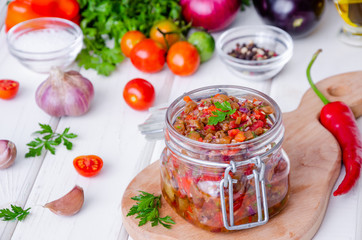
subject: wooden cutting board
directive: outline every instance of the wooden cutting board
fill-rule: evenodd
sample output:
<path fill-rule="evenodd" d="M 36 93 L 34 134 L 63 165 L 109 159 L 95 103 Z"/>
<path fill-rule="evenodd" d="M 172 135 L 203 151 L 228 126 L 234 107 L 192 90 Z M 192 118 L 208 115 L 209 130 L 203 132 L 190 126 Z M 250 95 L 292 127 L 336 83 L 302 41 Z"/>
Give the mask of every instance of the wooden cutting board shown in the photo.
<path fill-rule="evenodd" d="M 283 147 L 291 160 L 290 179 L 290 198 L 286 208 L 278 215 L 273 218 L 265 225 L 251 229 L 225 233 L 211 233 L 196 227 L 186 221 L 175 213 L 162 197 L 162 208 L 160 212 L 160 216 L 170 215 L 177 223 L 169 230 L 162 227 L 153 227 L 149 224 L 138 228 L 138 220 L 133 217 L 126 217 L 127 212 L 135 202 L 129 198 L 139 194 L 139 190 L 145 191 L 156 194 L 161 194 L 160 183 L 159 163 L 158 161 L 149 166 L 136 176 L 128 186 L 123 196 L 122 209 L 123 222 L 130 236 L 135 240 L 151 239 L 158 240 L 190 239 L 211 240 L 221 239 L 225 240 L 244 239 L 252 240 L 269 239 L 277 240 L 292 239 L 311 239 L 317 231 L 324 217 L 332 189 L 340 172 L 341 162 L 341 153 L 339 145 L 332 135 L 319 123 L 318 117 L 323 104 L 310 88 L 305 94 L 297 110 L 283 115 L 283 119 L 286 131 Z M 362 71 L 334 76 L 319 82 L 317 86 L 330 101 L 342 100 L 351 107 L 356 117 L 362 116 Z"/>

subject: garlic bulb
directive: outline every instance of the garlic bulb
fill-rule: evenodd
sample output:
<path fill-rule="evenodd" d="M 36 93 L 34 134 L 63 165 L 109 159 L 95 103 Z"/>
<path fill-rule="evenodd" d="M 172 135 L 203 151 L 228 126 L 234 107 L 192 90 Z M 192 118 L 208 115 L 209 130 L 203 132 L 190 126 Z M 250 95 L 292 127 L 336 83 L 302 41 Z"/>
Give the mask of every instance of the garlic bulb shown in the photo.
<path fill-rule="evenodd" d="M 84 202 L 84 192 L 82 188 L 78 186 L 75 186 L 71 191 L 61 198 L 58 199 L 46 204 L 44 207 L 49 209 L 54 213 L 58 215 L 69 216 L 71 216 L 77 213 L 81 208 Z"/>
<path fill-rule="evenodd" d="M 50 75 L 38 88 L 36 92 L 36 102 L 40 108 L 50 115 L 55 117 L 68 116 L 78 116 L 82 115 L 88 111 L 94 95 L 94 89 L 92 83 L 78 72 L 74 71 L 64 72 L 56 67 L 51 69 Z"/>
<path fill-rule="evenodd" d="M 6 140 L 0 140 L 0 169 L 5 169 L 9 167 L 13 164 L 17 154 L 17 150 L 15 145 L 13 142 Z"/>

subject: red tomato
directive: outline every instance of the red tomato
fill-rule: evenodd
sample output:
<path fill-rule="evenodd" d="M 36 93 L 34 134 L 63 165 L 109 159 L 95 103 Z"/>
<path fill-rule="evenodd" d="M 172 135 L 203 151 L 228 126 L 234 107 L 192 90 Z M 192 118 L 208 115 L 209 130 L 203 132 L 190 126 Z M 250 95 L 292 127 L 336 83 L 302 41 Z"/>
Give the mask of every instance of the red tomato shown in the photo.
<path fill-rule="evenodd" d="M 121 45 L 121 49 L 123 53 L 126 57 L 130 57 L 131 50 L 132 50 L 135 45 L 136 45 L 141 41 L 147 37 L 141 32 L 139 31 L 129 31 L 123 35 L 120 45 Z"/>
<path fill-rule="evenodd" d="M 123 92 L 123 96 L 127 104 L 132 108 L 136 110 L 145 110 L 152 106 L 154 102 L 155 98 L 155 92 L 154 88 L 152 84 L 145 80 L 140 78 L 136 78 L 128 82 L 125 87 Z"/>
<path fill-rule="evenodd" d="M 0 80 L 0 98 L 5 99 L 11 99 L 15 97 L 17 93 L 19 88 L 19 84 L 17 81 L 9 80 Z"/>
<path fill-rule="evenodd" d="M 145 39 L 140 42 L 132 49 L 130 57 L 133 65 L 138 69 L 143 72 L 152 73 L 160 71 L 162 69 L 165 62 L 165 56 L 166 52 L 159 43 L 151 39 Z"/>
<path fill-rule="evenodd" d="M 80 156 L 76 157 L 73 161 L 73 164 L 75 168 L 79 174 L 85 177 L 91 177 L 96 175 L 99 173 L 103 166 L 103 160 L 99 157 L 95 155 L 86 155 L 84 156 Z"/>
<path fill-rule="evenodd" d="M 253 124 L 253 125 L 249 128 L 253 131 L 260 127 L 264 127 L 264 125 L 265 125 L 263 121 L 259 120 L 258 120 L 254 123 Z"/>
<path fill-rule="evenodd" d="M 191 44 L 185 41 L 181 41 L 176 43 L 171 46 L 168 52 L 167 58 L 167 62 L 168 66 L 173 73 L 177 75 L 184 76 L 190 75 L 194 73 L 198 68 L 200 64 L 200 57 L 198 52 L 196 48 Z"/>
<path fill-rule="evenodd" d="M 150 38 L 160 43 L 166 49 L 172 45 L 176 42 L 180 40 L 180 30 L 176 24 L 170 20 L 163 20 L 153 25 L 153 26 L 150 31 Z M 164 38 L 163 34 L 157 29 L 159 29 L 164 33 L 168 33 L 175 32 L 171 34 L 166 34 L 165 38 Z M 165 39 L 166 37 L 167 44 L 166 45 Z"/>

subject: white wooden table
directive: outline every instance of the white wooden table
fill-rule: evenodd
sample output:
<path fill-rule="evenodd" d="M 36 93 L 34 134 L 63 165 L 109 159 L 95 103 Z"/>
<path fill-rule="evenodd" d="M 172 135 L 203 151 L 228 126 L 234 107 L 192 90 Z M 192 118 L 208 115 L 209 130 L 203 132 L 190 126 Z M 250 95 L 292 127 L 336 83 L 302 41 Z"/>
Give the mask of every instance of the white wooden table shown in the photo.
<path fill-rule="evenodd" d="M 309 87 L 305 74 L 306 67 L 313 53 L 319 48 L 323 48 L 323 52 L 316 62 L 312 72 L 313 77 L 316 82 L 332 75 L 352 71 L 362 70 L 362 49 L 345 45 L 336 38 L 342 23 L 332 3 L 328 2 L 321 22 L 312 34 L 305 38 L 295 40 L 294 56 L 281 73 L 271 80 L 260 82 L 252 82 L 241 79 L 231 74 L 221 62 L 216 53 L 211 60 L 200 67 L 196 74 L 189 77 L 176 77 L 165 67 L 161 72 L 154 74 L 147 74 L 140 72 L 133 67 L 129 60 L 124 61 L 110 77 L 101 77 L 91 70 L 80 69 L 81 73 L 93 82 L 95 89 L 95 97 L 89 112 L 85 116 L 56 118 L 45 114 L 35 103 L 35 90 L 48 75 L 34 73 L 24 67 L 9 54 L 6 43 L 3 22 L 6 1 L 0 1 L 0 25 L 2 29 L 0 37 L 0 79 L 13 79 L 20 82 L 20 89 L 16 98 L 9 101 L 0 100 L 0 139 L 9 139 L 17 145 L 18 155 L 15 163 L 10 169 L 0 170 L 0 208 L 7 207 L 11 204 L 17 204 L 26 208 L 31 207 L 31 213 L 24 222 L 0 222 L 0 240 L 15 239 L 63 239 L 117 239 L 122 240 L 130 238 L 122 225 L 121 212 L 121 201 L 124 190 L 133 177 L 146 166 L 158 159 L 164 146 L 163 141 L 147 142 L 136 127 L 147 118 L 148 113 L 134 111 L 125 104 L 122 95 L 124 85 L 133 78 L 140 77 L 149 80 L 156 89 L 156 105 L 170 102 L 184 92 L 203 86 L 219 84 L 232 84 L 250 87 L 268 94 L 277 101 L 283 112 L 291 111 L 297 108 L 302 96 Z M 325 218 L 314 240 L 361 240 L 362 216 L 362 185 L 360 180 L 358 184 L 349 194 L 339 197 L 331 197 Z M 80 136 L 74 140 L 74 147 L 71 152 L 59 147 L 55 156 L 47 153 L 35 158 L 24 158 L 27 148 L 26 144 L 32 140 L 31 134 L 38 129 L 38 123 L 45 123 L 60 131 L 67 127 Z M 85 204 L 79 213 L 71 217 L 60 217 L 42 207 L 45 203 L 61 197 L 77 184 L 85 189 Z M 98 176 L 91 178 L 84 178 L 75 171 L 72 162 L 75 156 L 93 154 L 101 156 L 104 161 L 104 167 Z M 263 24 L 252 7 L 245 12 L 240 12 L 236 22 L 231 26 Z M 338 184 L 345 174 L 343 168 Z M 362 130 L 362 119 L 359 119 L 359 125 Z M 70 68 L 79 69 L 75 64 Z M 216 32 L 215 39 L 221 34 Z"/>

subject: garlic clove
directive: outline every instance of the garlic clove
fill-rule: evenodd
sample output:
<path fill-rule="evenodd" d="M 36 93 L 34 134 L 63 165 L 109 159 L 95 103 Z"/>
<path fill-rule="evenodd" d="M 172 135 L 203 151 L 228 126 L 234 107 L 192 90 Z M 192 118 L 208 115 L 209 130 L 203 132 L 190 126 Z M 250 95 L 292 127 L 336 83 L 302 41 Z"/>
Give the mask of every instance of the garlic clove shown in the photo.
<path fill-rule="evenodd" d="M 12 142 L 8 140 L 0 140 L 0 169 L 5 169 L 11 166 L 14 162 L 17 154 L 17 150 L 15 144 Z"/>
<path fill-rule="evenodd" d="M 77 213 L 82 208 L 84 201 L 84 192 L 82 188 L 76 185 L 71 191 L 64 196 L 58 199 L 48 203 L 43 206 L 47 208 L 57 215 L 67 216 L 71 216 Z"/>

